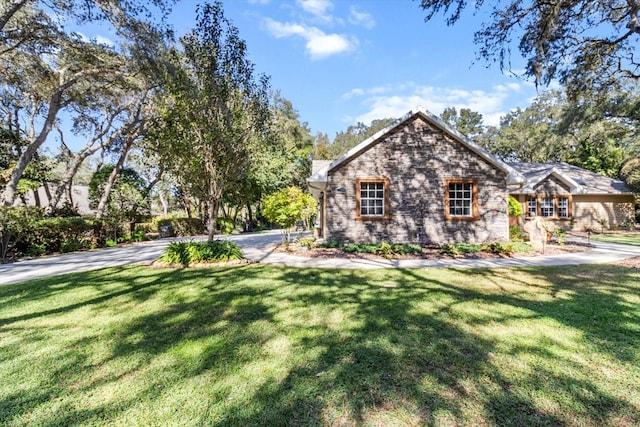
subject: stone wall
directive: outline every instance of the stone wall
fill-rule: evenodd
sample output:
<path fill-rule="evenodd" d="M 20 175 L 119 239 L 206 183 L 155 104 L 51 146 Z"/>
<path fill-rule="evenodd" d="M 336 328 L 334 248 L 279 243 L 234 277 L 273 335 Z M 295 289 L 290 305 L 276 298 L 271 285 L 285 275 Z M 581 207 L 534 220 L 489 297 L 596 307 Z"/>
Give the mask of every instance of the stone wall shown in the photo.
<path fill-rule="evenodd" d="M 420 118 L 416 117 L 403 125 L 395 128 L 361 153 L 329 172 L 326 193 L 326 239 L 331 241 L 350 242 L 398 242 L 429 244 L 453 243 L 457 242 L 480 243 L 488 241 L 508 240 L 508 228 L 506 174 L 496 168 L 481 157 Z M 385 177 L 389 179 L 390 217 L 387 221 L 356 220 L 356 178 Z M 445 191 L 446 179 L 477 179 L 478 191 L 479 219 L 473 220 L 445 219 Z"/>

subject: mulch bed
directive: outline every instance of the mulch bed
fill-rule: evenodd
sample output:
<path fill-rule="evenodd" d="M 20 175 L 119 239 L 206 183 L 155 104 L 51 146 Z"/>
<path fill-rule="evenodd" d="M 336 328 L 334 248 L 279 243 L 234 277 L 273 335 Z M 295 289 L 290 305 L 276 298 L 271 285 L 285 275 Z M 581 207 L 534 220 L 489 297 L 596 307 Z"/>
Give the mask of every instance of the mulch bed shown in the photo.
<path fill-rule="evenodd" d="M 289 245 L 288 249 L 283 245 L 276 246 L 276 251 L 286 253 L 297 256 L 313 258 L 331 258 L 354 259 L 384 259 L 384 257 L 379 255 L 364 253 L 346 253 L 340 249 L 330 248 L 312 248 L 308 250 L 303 250 L 295 245 Z M 458 255 L 454 257 L 440 254 L 439 248 L 430 248 L 428 247 L 423 249 L 423 254 L 409 254 L 401 256 L 396 256 L 392 259 L 429 259 L 433 260 L 450 259 L 492 259 L 505 258 L 504 255 L 495 254 L 487 252 L 482 252 Z M 563 245 L 551 244 L 546 245 L 544 252 L 536 251 L 517 253 L 512 257 L 528 257 L 544 255 L 556 255 L 579 252 L 590 250 L 592 246 L 585 244 L 572 244 Z"/>

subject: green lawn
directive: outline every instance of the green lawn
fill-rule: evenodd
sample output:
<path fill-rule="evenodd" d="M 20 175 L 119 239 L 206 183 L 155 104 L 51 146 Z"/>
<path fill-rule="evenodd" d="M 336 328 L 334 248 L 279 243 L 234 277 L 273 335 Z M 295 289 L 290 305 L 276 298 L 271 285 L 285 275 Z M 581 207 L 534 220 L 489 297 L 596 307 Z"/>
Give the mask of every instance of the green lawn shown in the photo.
<path fill-rule="evenodd" d="M 640 246 L 640 233 L 614 233 L 608 234 L 595 234 L 591 235 L 591 239 L 605 242 L 625 244 L 631 245 Z"/>
<path fill-rule="evenodd" d="M 209 425 L 213 426 L 342 425 L 502 425 L 601 426 L 640 425 L 640 272 L 614 265 L 523 269 L 334 271 L 247 265 L 234 267 L 174 270 L 139 267 L 115 268 L 0 287 L 0 423 L 8 425 Z"/>

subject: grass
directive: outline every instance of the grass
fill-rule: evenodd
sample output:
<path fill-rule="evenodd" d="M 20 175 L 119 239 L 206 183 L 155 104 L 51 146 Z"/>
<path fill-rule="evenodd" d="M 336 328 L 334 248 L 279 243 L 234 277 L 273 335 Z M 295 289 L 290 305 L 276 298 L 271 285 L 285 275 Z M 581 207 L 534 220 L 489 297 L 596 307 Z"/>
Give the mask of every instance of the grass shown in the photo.
<path fill-rule="evenodd" d="M 625 244 L 629 245 L 640 246 L 640 233 L 628 233 L 591 234 L 591 239 L 605 242 Z"/>
<path fill-rule="evenodd" d="M 640 425 L 640 272 L 614 265 L 546 268 L 475 270 L 451 269 L 362 271 L 305 269 L 247 265 L 238 267 L 175 270 L 140 267 L 113 268 L 0 287 L 0 425 L 202 425 L 221 426 L 310 425 L 490 425 L 609 426 Z"/>

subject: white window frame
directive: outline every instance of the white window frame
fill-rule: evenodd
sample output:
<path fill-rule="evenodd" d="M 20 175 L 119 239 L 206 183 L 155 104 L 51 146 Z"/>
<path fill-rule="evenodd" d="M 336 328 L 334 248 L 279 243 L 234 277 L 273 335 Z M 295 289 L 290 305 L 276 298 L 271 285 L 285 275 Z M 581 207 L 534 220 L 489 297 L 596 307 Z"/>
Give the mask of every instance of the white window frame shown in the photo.
<path fill-rule="evenodd" d="M 383 181 L 365 181 L 360 183 L 360 217 L 385 217 L 385 186 Z"/>
<path fill-rule="evenodd" d="M 555 203 L 555 197 L 551 197 L 544 197 L 540 198 L 540 216 L 546 218 L 556 218 Z"/>

